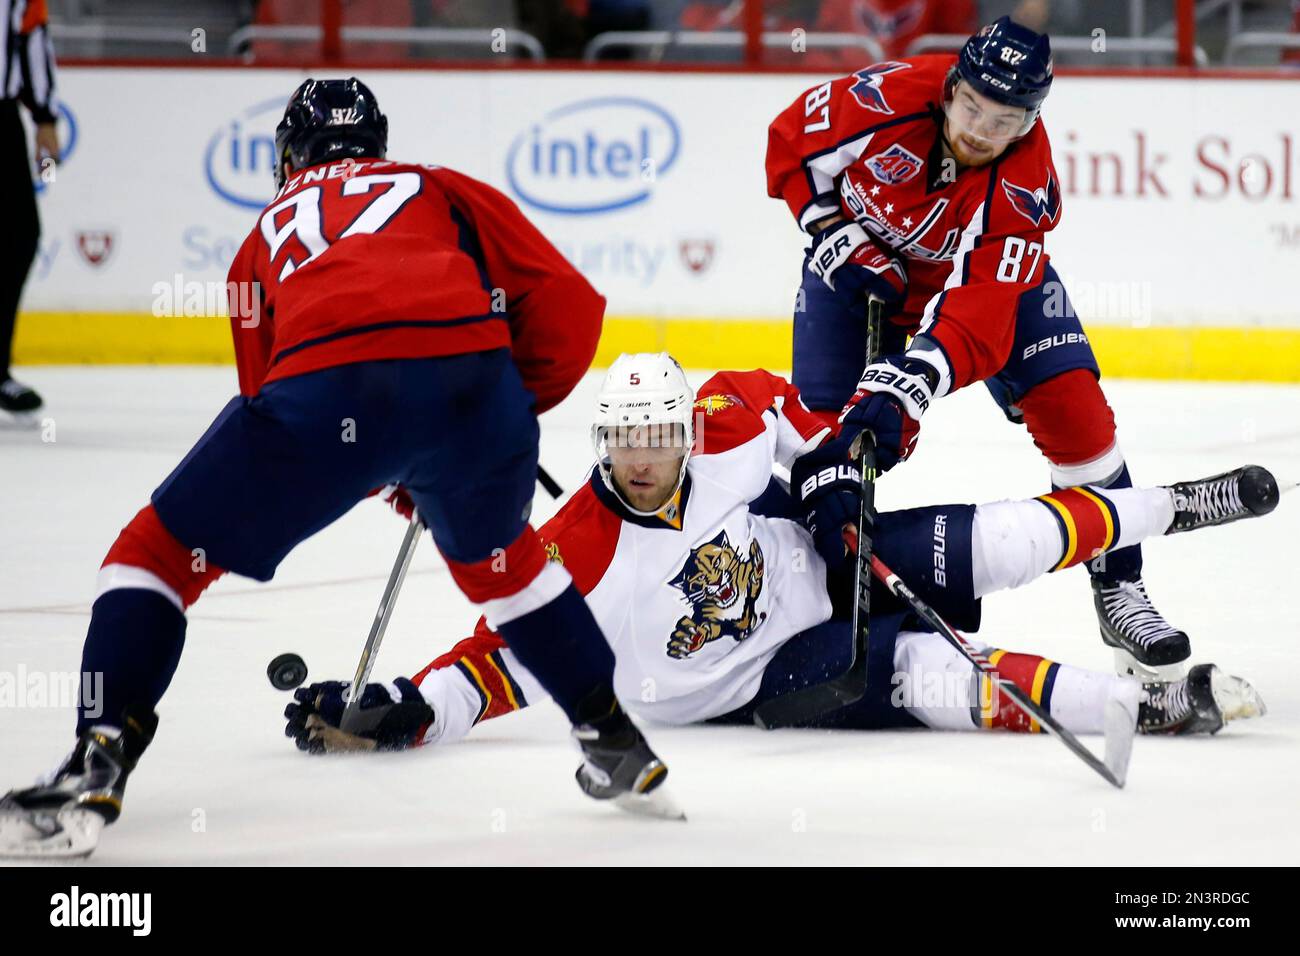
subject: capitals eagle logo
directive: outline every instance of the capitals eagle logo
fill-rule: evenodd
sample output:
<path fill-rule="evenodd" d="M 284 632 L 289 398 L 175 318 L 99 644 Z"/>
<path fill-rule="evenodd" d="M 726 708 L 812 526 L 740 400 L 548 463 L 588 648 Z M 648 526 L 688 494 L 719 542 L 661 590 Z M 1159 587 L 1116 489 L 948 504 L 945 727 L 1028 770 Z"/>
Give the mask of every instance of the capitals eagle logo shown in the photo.
<path fill-rule="evenodd" d="M 1004 178 L 1002 184 L 1005 194 L 1015 210 L 1037 227 L 1045 217 L 1049 224 L 1055 221 L 1059 213 L 1061 201 L 1061 196 L 1059 186 L 1049 170 L 1046 185 L 1032 190 L 1011 183 Z"/>
<path fill-rule="evenodd" d="M 667 643 L 667 653 L 670 658 L 681 660 L 700 650 L 705 644 L 727 637 L 739 642 L 749 637 L 768 615 L 755 609 L 763 585 L 764 556 L 756 539 L 751 540 L 747 558 L 742 558 L 732 546 L 724 529 L 710 541 L 692 550 L 678 573 L 668 583 L 682 592 L 690 606 L 690 615 L 681 618 Z"/>
<path fill-rule="evenodd" d="M 885 100 L 882 90 L 883 76 L 912 67 L 907 63 L 888 61 L 858 71 L 852 75 L 858 80 L 850 87 L 849 91 L 861 106 L 867 109 L 885 114 L 892 115 L 894 111 Z"/>

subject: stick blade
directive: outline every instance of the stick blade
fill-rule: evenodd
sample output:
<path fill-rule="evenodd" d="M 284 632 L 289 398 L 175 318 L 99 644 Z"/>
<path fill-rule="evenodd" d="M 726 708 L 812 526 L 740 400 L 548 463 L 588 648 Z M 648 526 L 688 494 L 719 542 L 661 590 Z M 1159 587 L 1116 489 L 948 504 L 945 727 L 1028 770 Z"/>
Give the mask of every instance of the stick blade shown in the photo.
<path fill-rule="evenodd" d="M 1121 700 L 1111 699 L 1106 704 L 1104 714 L 1104 728 L 1105 738 L 1104 763 L 1111 776 L 1111 781 L 1116 787 L 1123 788 L 1125 784 L 1136 730 L 1136 715 L 1127 708 Z"/>

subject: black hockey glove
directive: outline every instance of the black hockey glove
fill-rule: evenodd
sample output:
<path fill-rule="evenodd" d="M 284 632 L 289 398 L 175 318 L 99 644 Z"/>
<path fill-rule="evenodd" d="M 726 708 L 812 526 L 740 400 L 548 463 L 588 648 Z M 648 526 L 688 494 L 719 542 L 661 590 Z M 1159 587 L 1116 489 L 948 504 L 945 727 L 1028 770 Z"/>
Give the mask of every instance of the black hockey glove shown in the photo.
<path fill-rule="evenodd" d="M 813 538 L 815 548 L 833 573 L 849 561 L 849 550 L 845 540 L 845 525 L 856 529 L 861 507 L 861 479 L 850 458 L 852 436 L 834 438 L 795 460 L 791 468 L 791 492 L 803 509 L 804 523 Z"/>
<path fill-rule="evenodd" d="M 288 704 L 283 715 L 287 718 L 285 734 L 294 740 L 299 749 L 312 754 L 361 750 L 401 750 L 420 744 L 435 715 L 416 685 L 407 678 L 399 677 L 390 685 L 374 683 L 366 684 L 352 726 L 345 732 L 338 727 L 347 703 L 344 695 L 351 682 L 329 681 L 314 684 L 294 691 L 295 703 Z"/>

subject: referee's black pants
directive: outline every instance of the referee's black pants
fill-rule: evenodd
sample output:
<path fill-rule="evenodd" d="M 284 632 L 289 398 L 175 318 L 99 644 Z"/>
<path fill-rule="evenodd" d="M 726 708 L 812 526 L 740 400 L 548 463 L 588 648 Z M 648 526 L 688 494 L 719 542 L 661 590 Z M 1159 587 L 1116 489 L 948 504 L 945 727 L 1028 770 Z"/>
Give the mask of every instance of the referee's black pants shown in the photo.
<path fill-rule="evenodd" d="M 40 226 L 25 132 L 19 116 L 18 101 L 11 99 L 0 99 L 0 192 L 0 208 L 4 209 L 0 228 L 0 382 L 8 377 L 16 316 L 20 297 L 37 250 Z"/>

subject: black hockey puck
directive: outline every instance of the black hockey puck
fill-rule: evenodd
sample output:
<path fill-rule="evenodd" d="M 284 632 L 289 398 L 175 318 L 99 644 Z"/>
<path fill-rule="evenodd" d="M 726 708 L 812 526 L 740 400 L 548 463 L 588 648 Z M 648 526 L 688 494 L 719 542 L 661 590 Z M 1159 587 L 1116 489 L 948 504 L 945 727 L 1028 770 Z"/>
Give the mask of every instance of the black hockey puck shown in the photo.
<path fill-rule="evenodd" d="M 267 667 L 267 675 L 272 685 L 278 690 L 287 691 L 303 685 L 308 673 L 306 664 L 299 655 L 292 653 L 285 653 L 274 658 Z"/>

